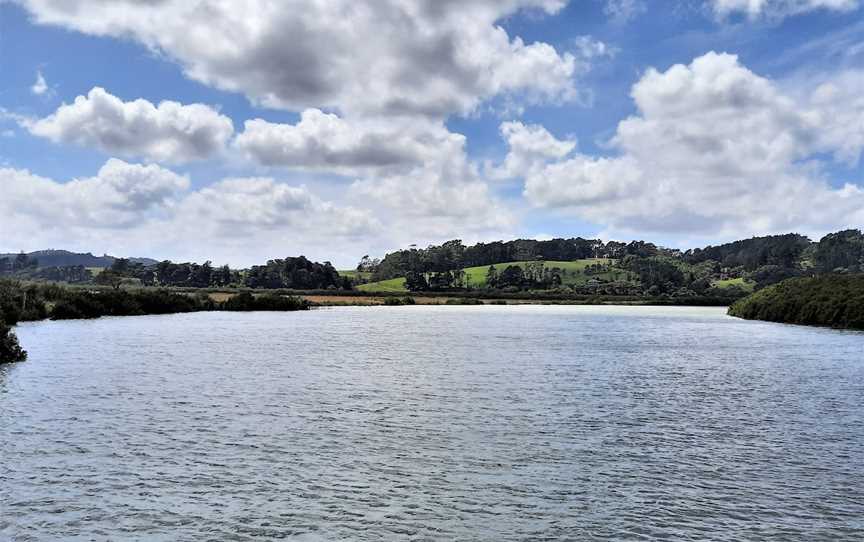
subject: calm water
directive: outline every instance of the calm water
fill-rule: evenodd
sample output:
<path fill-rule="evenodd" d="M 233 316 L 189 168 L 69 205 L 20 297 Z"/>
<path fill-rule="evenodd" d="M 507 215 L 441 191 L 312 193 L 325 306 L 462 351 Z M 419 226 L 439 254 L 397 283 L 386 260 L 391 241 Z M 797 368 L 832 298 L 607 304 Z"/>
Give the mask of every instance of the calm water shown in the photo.
<path fill-rule="evenodd" d="M 303 540 L 584 540 L 599 539 L 742 540 L 864 540 L 864 334 L 739 321 L 725 316 L 722 309 L 591 307 L 489 307 L 344 308 L 282 314 L 198 314 L 23 325 L 17 332 L 32 356 L 29 362 L 0 369 L 0 540 L 251 540 L 285 538 Z"/>

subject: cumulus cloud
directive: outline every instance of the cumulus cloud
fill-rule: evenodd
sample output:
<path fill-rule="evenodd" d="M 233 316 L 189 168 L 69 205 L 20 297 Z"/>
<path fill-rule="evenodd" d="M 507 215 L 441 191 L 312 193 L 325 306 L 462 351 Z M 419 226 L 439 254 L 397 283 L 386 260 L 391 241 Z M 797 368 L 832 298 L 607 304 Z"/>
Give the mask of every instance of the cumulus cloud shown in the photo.
<path fill-rule="evenodd" d="M 441 117 L 472 110 L 483 100 L 502 93 L 521 93 L 533 100 L 566 100 L 577 96 L 574 79 L 581 60 L 544 42 L 528 43 L 517 37 L 511 38 L 497 21 L 525 8 L 553 14 L 563 8 L 567 0 L 474 0 L 470 2 L 382 0 L 313 2 L 298 0 L 200 0 L 116 1 L 56 0 L 19 0 L 40 23 L 58 25 L 90 34 L 132 38 L 179 62 L 190 78 L 225 90 L 240 92 L 261 105 L 299 111 L 312 107 L 335 109 L 352 114 L 398 113 Z"/>
<path fill-rule="evenodd" d="M 156 165 L 131 164 L 117 159 L 109 159 L 94 177 L 79 178 L 62 184 L 26 171 L 7 168 L 0 169 L 0 180 L 3 186 L 4 197 L 0 201 L 0 212 L 4 217 L 4 224 L 14 223 L 16 217 L 26 216 L 40 227 L 55 229 L 62 232 L 71 227 L 87 227 L 117 229 L 129 228 L 134 225 L 167 212 L 176 204 L 179 195 L 189 187 L 189 179 Z"/>
<path fill-rule="evenodd" d="M 860 0 L 712 0 L 712 6 L 715 13 L 719 16 L 724 17 L 734 13 L 743 13 L 752 19 L 760 16 L 781 17 L 822 9 L 827 10 L 846 12 L 855 10 L 860 7 Z"/>
<path fill-rule="evenodd" d="M 451 141 L 461 147 L 463 137 L 449 132 L 440 124 L 398 118 L 349 120 L 312 108 L 303 112 L 297 124 L 272 123 L 261 119 L 246 121 L 244 130 L 236 139 L 235 146 L 257 163 L 268 166 L 279 166 L 301 169 L 313 169 L 351 174 L 370 169 L 391 168 L 421 163 L 439 154 L 441 148 Z"/>
<path fill-rule="evenodd" d="M 304 111 L 297 124 L 275 124 L 258 119 L 247 122 L 244 132 L 238 136 L 234 145 L 259 164 L 290 169 L 313 170 L 350 176 L 349 198 L 388 218 L 400 233 L 411 233 L 430 240 L 429 232 L 435 232 L 437 240 L 448 235 L 464 235 L 512 226 L 514 217 L 495 196 L 475 164 L 467 157 L 465 136 L 450 132 L 443 122 L 402 117 L 348 119 L 313 109 Z"/>
<path fill-rule="evenodd" d="M 520 122 L 512 121 L 500 124 L 500 133 L 508 145 L 509 151 L 503 163 L 497 167 L 487 165 L 487 172 L 491 178 L 508 179 L 527 176 L 533 171 L 549 162 L 562 159 L 576 149 L 577 143 L 576 139 L 568 140 L 559 140 L 544 127 L 539 125 L 526 125 Z"/>
<path fill-rule="evenodd" d="M 63 104 L 53 115 L 37 120 L 26 120 L 21 122 L 31 133 L 55 141 L 99 149 L 107 153 L 178 163 L 207 158 L 221 151 L 234 132 L 231 120 L 206 105 L 198 104 L 185 105 L 172 101 L 164 101 L 156 105 L 144 99 L 125 102 L 96 86 L 85 96 L 78 96 L 72 104 Z"/>
<path fill-rule="evenodd" d="M 649 70 L 631 91 L 639 113 L 621 122 L 611 143 L 620 155 L 611 157 L 578 155 L 530 170 L 525 179 L 525 196 L 537 206 L 567 210 L 611 229 L 630 232 L 695 233 L 728 236 L 796 230 L 819 232 L 864 222 L 864 191 L 858 185 L 830 186 L 821 175 L 819 155 L 832 152 L 837 160 L 856 161 L 862 148 L 861 123 L 848 120 L 861 118 L 864 108 L 850 77 L 835 79 L 831 86 L 823 85 L 805 99 L 797 100 L 782 92 L 776 84 L 749 71 L 732 55 L 709 53 L 686 65 L 676 65 L 663 72 Z"/>
<path fill-rule="evenodd" d="M 465 153 L 465 137 L 453 134 L 450 138 L 442 142 L 437 154 L 412 167 L 393 171 L 384 171 L 362 177 L 353 182 L 349 190 L 352 201 L 361 201 L 372 208 L 381 209 L 383 214 L 390 217 L 403 234 L 416 236 L 412 242 L 438 240 L 454 236 L 469 236 L 506 230 L 514 226 L 515 216 L 490 190 L 488 183 Z"/>
<path fill-rule="evenodd" d="M 301 253 L 320 258 L 332 257 L 333 246 L 346 250 L 360 236 L 368 236 L 380 229 L 380 222 L 369 211 L 322 200 L 305 186 L 294 186 L 269 178 L 234 178 L 218 181 L 204 188 L 190 189 L 189 179 L 156 165 L 131 164 L 111 158 L 95 176 L 60 182 L 19 169 L 1 168 L 0 176 L 5 196 L 0 200 L 0 239 L 15 239 L 15 232 L 27 231 L 27 249 L 61 246 L 75 250 L 104 250 L 116 253 L 199 260 L 216 259 L 238 265 L 259 263 L 265 258 Z M 354 247 L 354 252 L 366 249 Z"/>

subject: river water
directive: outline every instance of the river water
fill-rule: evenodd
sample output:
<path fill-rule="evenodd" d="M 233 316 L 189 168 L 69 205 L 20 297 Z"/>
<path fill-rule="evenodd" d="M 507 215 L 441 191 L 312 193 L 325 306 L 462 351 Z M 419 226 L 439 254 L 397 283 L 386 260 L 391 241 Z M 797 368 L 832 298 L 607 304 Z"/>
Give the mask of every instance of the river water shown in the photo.
<path fill-rule="evenodd" d="M 622 307 L 413 307 L 336 308 L 294 313 L 214 313 L 23 324 L 17 334 L 31 357 L 26 363 L 0 367 L 0 539 L 5 540 L 607 540 L 864 540 L 864 334 L 742 321 L 726 317 L 723 309 Z"/>

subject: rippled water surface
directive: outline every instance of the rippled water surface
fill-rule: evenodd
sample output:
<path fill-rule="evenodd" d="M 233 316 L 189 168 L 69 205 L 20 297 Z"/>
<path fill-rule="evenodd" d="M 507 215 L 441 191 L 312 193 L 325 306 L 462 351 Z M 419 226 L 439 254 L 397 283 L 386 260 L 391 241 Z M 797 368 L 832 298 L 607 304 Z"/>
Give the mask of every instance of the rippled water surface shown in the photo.
<path fill-rule="evenodd" d="M 580 540 L 603 539 L 736 540 L 864 540 L 864 334 L 740 321 L 726 317 L 722 309 L 591 307 L 416 307 L 324 309 L 305 313 L 196 314 L 22 325 L 17 332 L 30 354 L 29 362 L 0 368 L 0 540 L 252 540 L 285 538 L 303 540 Z"/>

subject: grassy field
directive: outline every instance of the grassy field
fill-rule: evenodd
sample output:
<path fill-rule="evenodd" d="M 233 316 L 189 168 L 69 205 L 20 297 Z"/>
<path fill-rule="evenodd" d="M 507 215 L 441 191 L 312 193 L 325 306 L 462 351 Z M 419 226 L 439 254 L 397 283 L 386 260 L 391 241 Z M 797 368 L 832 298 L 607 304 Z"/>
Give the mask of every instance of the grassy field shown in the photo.
<path fill-rule="evenodd" d="M 355 270 L 338 270 L 339 275 L 347 277 L 353 279 L 357 279 L 357 278 L 365 280 L 369 280 L 372 274 L 368 272 L 362 272 Z"/>
<path fill-rule="evenodd" d="M 359 285 L 357 289 L 361 291 L 372 292 L 407 292 L 405 285 L 405 278 L 396 278 L 389 280 Z"/>
<path fill-rule="evenodd" d="M 593 278 L 615 281 L 626 281 L 628 277 L 628 272 L 614 268 L 609 271 L 594 275 L 588 275 L 583 272 L 587 267 L 594 264 L 609 265 L 614 260 L 604 259 L 584 259 L 573 261 L 544 261 L 546 268 L 560 268 L 563 272 L 562 281 L 564 285 L 583 285 Z M 405 292 L 404 277 L 385 281 L 365 284 L 358 287 L 360 291 L 375 292 Z M 479 266 L 464 269 L 470 287 L 479 288 L 484 287 L 489 266 Z M 507 262 L 493 265 L 499 273 L 511 265 L 519 265 L 524 267 L 527 262 Z"/>
<path fill-rule="evenodd" d="M 747 281 L 743 278 L 735 278 L 733 279 L 721 280 L 715 281 L 712 285 L 718 288 L 725 288 L 729 287 L 736 286 L 740 287 L 746 291 L 752 292 L 756 284 L 750 281 Z"/>

